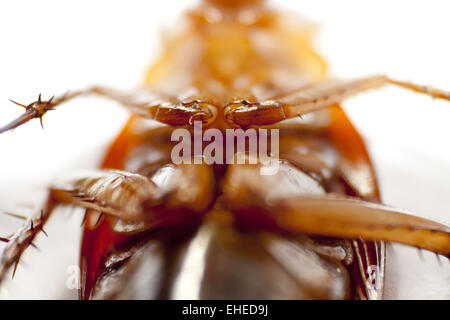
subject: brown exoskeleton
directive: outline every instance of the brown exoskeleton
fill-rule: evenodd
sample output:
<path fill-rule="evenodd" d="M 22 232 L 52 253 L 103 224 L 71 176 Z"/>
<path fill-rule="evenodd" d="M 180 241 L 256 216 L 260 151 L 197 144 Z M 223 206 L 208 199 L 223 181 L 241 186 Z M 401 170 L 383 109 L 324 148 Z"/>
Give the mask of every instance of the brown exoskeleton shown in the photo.
<path fill-rule="evenodd" d="M 375 269 L 378 280 L 383 278 L 385 241 L 393 241 L 423 248 L 448 256 L 450 252 L 450 238 L 448 226 L 412 216 L 381 204 L 374 171 L 362 140 L 338 104 L 352 95 L 389 84 L 449 100 L 449 93 L 380 76 L 348 81 L 326 80 L 324 62 L 309 46 L 308 34 L 287 24 L 284 15 L 266 7 L 262 1 L 211 1 L 186 14 L 187 26 L 183 32 L 168 41 L 162 59 L 148 72 L 146 92 L 126 93 L 102 87 L 95 87 L 23 106 L 26 110 L 23 116 L 0 129 L 4 132 L 43 115 L 68 100 L 81 95 L 96 94 L 118 101 L 134 114 L 110 149 L 99 173 L 50 189 L 46 206 L 14 237 L 10 239 L 0 267 L 0 282 L 17 263 L 22 253 L 40 231 L 55 207 L 59 205 L 75 205 L 87 209 L 81 256 L 82 278 L 81 298 L 177 298 L 180 281 L 187 277 L 196 280 L 190 295 L 202 298 L 308 298 L 312 299 L 381 298 L 383 290 L 381 283 L 372 283 L 371 272 Z M 173 130 L 179 127 L 191 128 L 195 121 L 201 121 L 204 127 L 221 129 L 263 127 L 280 129 L 279 171 L 274 175 L 260 175 L 260 164 L 173 164 L 170 155 L 175 143 L 170 140 Z M 205 260 L 202 270 L 190 270 L 189 263 L 195 256 Z M 169 126 L 148 128 L 146 117 Z"/>

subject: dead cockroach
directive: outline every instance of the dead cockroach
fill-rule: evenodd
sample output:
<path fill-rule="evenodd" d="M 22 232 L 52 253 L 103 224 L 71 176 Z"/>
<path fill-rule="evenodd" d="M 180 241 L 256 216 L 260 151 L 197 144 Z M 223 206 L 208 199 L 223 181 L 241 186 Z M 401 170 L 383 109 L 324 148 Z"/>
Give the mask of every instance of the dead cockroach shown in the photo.
<path fill-rule="evenodd" d="M 80 299 L 170 299 L 184 297 L 207 299 L 285 298 L 290 299 L 382 299 L 385 262 L 385 241 L 401 243 L 429 250 L 446 257 L 450 256 L 450 228 L 442 224 L 413 216 L 405 212 L 382 205 L 374 171 L 363 141 L 339 105 L 348 97 L 389 84 L 450 101 L 450 93 L 440 90 L 392 79 L 382 75 L 347 81 L 326 79 L 324 60 L 310 48 L 309 34 L 260 0 L 206 0 L 196 9 L 186 13 L 186 26 L 180 33 L 168 39 L 161 59 L 148 71 L 145 90 L 130 93 L 102 87 L 93 87 L 46 100 L 40 99 L 30 104 L 15 103 L 26 109 L 21 116 L 0 129 L 0 133 L 16 128 L 35 118 L 39 119 L 68 100 L 87 95 L 97 95 L 117 101 L 131 112 L 132 116 L 110 148 L 98 172 L 50 188 L 45 206 L 11 238 L 1 238 L 7 245 L 0 260 L 0 284 L 40 232 L 57 206 L 76 206 L 86 209 L 80 261 L 81 273 Z M 234 133 L 230 141 L 243 140 L 244 149 L 230 154 L 228 145 L 219 144 L 220 134 Z M 255 160 L 251 147 L 256 140 L 260 152 L 261 140 L 271 147 L 258 155 L 270 160 L 270 165 Z M 183 135 L 188 135 L 190 144 L 185 148 L 178 143 Z M 174 157 L 181 148 L 183 156 L 181 160 Z M 150 125 L 148 119 L 159 121 L 159 126 Z M 207 140 L 201 130 L 211 130 Z M 194 138 L 199 135 L 204 138 L 200 143 Z"/>

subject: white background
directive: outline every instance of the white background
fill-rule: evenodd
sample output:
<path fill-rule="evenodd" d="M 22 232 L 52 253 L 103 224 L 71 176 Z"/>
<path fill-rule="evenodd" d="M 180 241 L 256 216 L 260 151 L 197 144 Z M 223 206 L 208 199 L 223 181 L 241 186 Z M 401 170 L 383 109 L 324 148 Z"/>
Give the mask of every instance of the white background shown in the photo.
<path fill-rule="evenodd" d="M 179 13 L 195 1 L 21 1 L 0 2 L 0 124 L 4 124 L 20 114 L 20 108 L 9 102 L 9 98 L 25 103 L 35 100 L 41 91 L 44 98 L 93 84 L 102 84 L 125 89 L 141 85 L 146 69 L 158 51 L 161 28 L 174 24 Z M 319 29 L 316 46 L 330 64 L 330 74 L 341 77 L 353 77 L 384 73 L 396 78 L 450 89 L 450 18 L 450 2 L 441 0 L 403 1 L 316 0 L 312 1 L 271 1 L 271 5 L 289 9 L 317 22 Z M 450 104 L 399 89 L 390 87 L 349 99 L 344 106 L 367 141 L 377 168 L 385 202 L 410 209 L 421 215 L 449 222 L 450 159 L 449 136 Z M 77 100 L 44 117 L 45 131 L 36 120 L 15 131 L 0 136 L 0 209 L 28 214 L 31 210 L 28 205 L 39 203 L 46 184 L 67 170 L 96 166 L 105 147 L 126 119 L 126 112 L 113 103 L 91 98 Z M 41 253 L 28 253 L 19 269 L 14 283 L 1 293 L 5 297 L 46 298 L 61 298 L 74 297 L 75 291 L 60 293 L 60 287 L 67 277 L 64 266 L 77 262 L 79 229 L 76 225 L 81 215 L 62 214 L 49 226 L 51 239 L 40 239 Z M 388 287 L 388 298 L 450 298 L 450 271 L 447 262 L 440 267 L 429 253 L 424 253 L 424 261 L 418 260 L 416 251 L 395 246 L 395 254 L 389 253 L 391 261 L 387 281 L 397 285 Z M 5 234 L 21 224 L 12 219 L 0 216 L 0 233 Z M 59 260 L 64 261 L 63 267 L 55 267 Z"/>

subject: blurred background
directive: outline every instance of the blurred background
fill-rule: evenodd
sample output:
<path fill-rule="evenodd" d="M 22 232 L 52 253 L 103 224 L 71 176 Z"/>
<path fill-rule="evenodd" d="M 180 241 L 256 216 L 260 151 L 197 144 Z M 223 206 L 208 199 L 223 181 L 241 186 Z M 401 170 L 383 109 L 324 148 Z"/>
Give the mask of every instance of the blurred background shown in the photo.
<path fill-rule="evenodd" d="M 45 99 L 68 90 L 99 84 L 130 90 L 142 83 L 146 69 L 158 54 L 161 36 L 165 29 L 177 24 L 177 15 L 198 1 L 64 1 L 51 0 L 33 1 L 0 2 L 0 124 L 7 123 L 23 111 L 7 100 L 12 99 L 26 104 L 36 99 L 40 92 Z M 450 44 L 448 40 L 450 3 L 440 0 L 416 1 L 398 1 L 317 0 L 313 1 L 268 1 L 271 6 L 294 12 L 316 23 L 318 28 L 316 47 L 329 63 L 330 75 L 347 78 L 383 73 L 398 79 L 412 81 L 450 90 Z M 450 223 L 450 151 L 448 139 L 450 135 L 450 104 L 396 88 L 389 87 L 351 98 L 343 105 L 366 140 L 378 172 L 384 202 L 410 210 L 422 216 Z M 126 120 L 127 113 L 116 104 L 96 98 L 82 98 L 69 103 L 60 110 L 44 116 L 44 131 L 36 120 L 23 127 L 0 136 L 0 210 L 26 214 L 34 212 L 39 206 L 48 183 L 68 172 L 96 167 L 100 161 L 102 153 Z M 63 212 L 53 218 L 48 228 L 49 238 L 39 238 L 40 251 L 30 250 L 19 267 L 14 281 L 0 291 L 0 298 L 77 298 L 77 290 L 68 290 L 66 285 L 72 265 L 78 264 L 81 212 Z M 432 254 L 424 252 L 421 259 L 417 250 L 396 245 L 389 247 L 385 297 L 408 299 L 450 299 L 450 267 L 446 260 L 440 265 Z M 0 235 L 8 235 L 22 224 L 17 219 L 0 215 Z"/>

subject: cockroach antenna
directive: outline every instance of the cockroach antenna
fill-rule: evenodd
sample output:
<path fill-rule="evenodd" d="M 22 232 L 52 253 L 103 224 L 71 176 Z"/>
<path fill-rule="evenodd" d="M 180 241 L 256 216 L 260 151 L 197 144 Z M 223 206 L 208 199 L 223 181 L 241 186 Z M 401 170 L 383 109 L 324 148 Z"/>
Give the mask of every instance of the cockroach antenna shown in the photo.
<path fill-rule="evenodd" d="M 2 237 L 0 237 L 0 241 L 2 242 L 6 242 L 6 243 L 10 241 L 10 239 Z"/>

